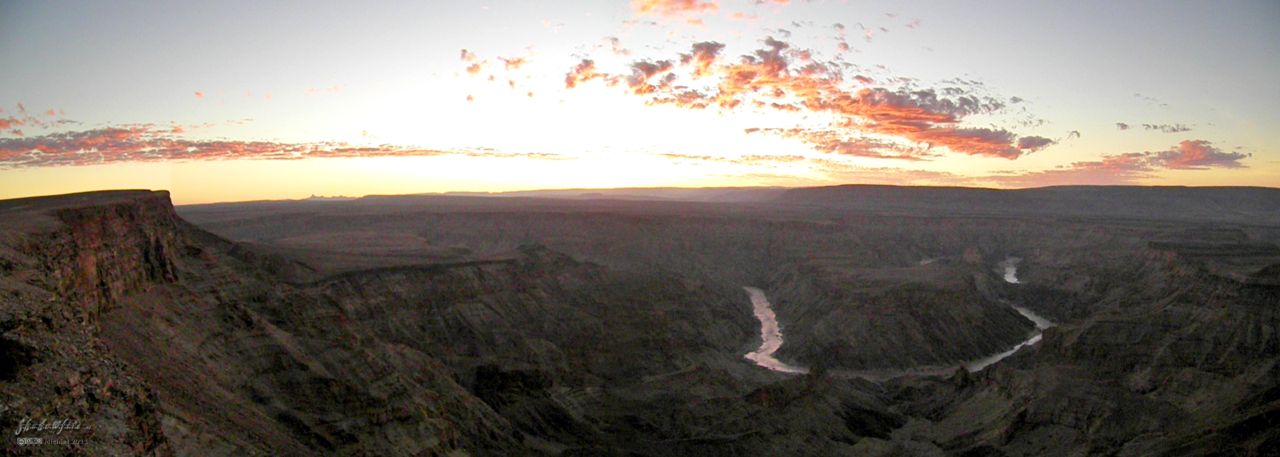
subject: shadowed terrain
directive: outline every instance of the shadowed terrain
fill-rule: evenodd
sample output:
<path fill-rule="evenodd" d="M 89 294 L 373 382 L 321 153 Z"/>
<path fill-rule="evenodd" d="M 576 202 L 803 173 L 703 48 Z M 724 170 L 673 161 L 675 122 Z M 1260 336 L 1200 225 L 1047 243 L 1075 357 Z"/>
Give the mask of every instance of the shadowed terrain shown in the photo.
<path fill-rule="evenodd" d="M 350 200 L 275 201 L 172 207 L 165 192 L 118 191 L 0 201 L 0 398 L 4 398 L 0 427 L 10 431 L 19 417 L 74 417 L 88 424 L 80 450 L 91 454 L 216 455 L 1270 455 L 1280 446 L 1278 379 L 1280 278 L 1280 190 L 1257 188 L 1070 187 L 1017 190 L 849 186 L 805 189 L 638 189 L 530 192 L 513 195 L 374 196 Z M 745 286 L 766 294 L 785 340 L 774 357 L 810 371 L 804 375 L 770 372 L 743 357 L 760 346 L 761 330 Z M 1039 341 L 976 373 L 957 365 L 1006 351 L 1040 331 L 1015 305 L 1052 320 Z M 1008 282 L 1002 261 L 1017 257 L 1017 283 Z M 20 448 L 5 440 L 8 453 L 51 452 L 59 448 Z M 904 373 L 871 380 L 848 373 Z"/>

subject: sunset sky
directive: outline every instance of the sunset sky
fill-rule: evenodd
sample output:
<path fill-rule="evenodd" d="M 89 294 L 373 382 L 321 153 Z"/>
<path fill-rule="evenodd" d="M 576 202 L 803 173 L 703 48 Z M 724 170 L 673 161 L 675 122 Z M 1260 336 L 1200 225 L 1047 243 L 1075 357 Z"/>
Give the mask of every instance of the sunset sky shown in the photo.
<path fill-rule="evenodd" d="M 651 186 L 794 186 L 854 183 L 1020 187 L 1069 184 L 1280 185 L 1280 1 L 1223 2 L 1129 1 L 1048 2 L 1000 1 L 892 2 L 773 0 L 336 2 L 0 2 L 0 198 L 116 188 L 170 189 L 176 203 L 432 192 Z"/>

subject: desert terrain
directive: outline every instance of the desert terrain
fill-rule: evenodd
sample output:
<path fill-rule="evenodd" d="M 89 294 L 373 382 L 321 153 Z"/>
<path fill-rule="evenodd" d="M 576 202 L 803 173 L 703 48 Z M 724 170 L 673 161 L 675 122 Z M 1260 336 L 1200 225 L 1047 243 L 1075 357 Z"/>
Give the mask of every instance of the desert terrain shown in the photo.
<path fill-rule="evenodd" d="M 20 417 L 74 417 L 84 425 L 63 434 L 81 441 L 71 450 L 90 455 L 778 455 L 1075 456 L 1276 455 L 1280 438 L 1280 190 L 1266 188 L 1056 187 L 1019 190 L 870 186 L 818 188 L 624 189 L 453 195 L 413 195 L 174 206 L 164 191 L 110 191 L 0 201 L 0 429 L 14 429 Z M 6 454 L 64 453 L 60 447 L 23 448 L 5 440 Z"/>

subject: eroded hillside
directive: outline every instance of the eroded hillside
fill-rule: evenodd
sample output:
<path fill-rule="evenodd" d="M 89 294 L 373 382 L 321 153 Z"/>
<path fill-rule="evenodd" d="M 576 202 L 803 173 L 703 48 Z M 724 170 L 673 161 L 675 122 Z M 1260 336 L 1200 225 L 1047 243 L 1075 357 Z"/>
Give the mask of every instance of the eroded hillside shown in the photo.
<path fill-rule="evenodd" d="M 1280 256 L 1272 226 L 1170 219 L 1135 221 L 918 211 L 907 215 L 823 203 L 735 203 L 405 197 L 346 202 L 283 202 L 182 208 L 178 217 L 164 192 L 126 191 L 0 201 L 0 386 L 3 429 L 16 431 L 23 419 L 80 420 L 68 445 L 28 447 L 4 441 L 7 453 L 176 455 L 1209 455 L 1267 455 L 1277 449 Z M 778 357 L 812 369 L 804 375 L 770 372 L 742 358 L 761 341 L 744 285 L 767 292 L 786 338 Z M 1032 345 L 974 374 L 954 366 L 1006 349 L 1039 331 L 1014 305 L 1035 311 L 1057 323 Z M 879 368 L 904 375 L 871 381 L 855 374 Z M 1016 284 L 998 266 L 1018 258 Z"/>

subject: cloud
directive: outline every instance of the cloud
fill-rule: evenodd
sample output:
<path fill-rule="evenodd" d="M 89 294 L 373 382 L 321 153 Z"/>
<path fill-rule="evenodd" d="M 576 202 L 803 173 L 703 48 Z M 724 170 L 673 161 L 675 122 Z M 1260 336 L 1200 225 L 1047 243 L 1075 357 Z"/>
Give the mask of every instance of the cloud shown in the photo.
<path fill-rule="evenodd" d="M 1203 140 L 1185 140 L 1180 142 L 1178 146 L 1169 150 L 1146 154 L 1154 155 L 1151 159 L 1153 164 L 1172 169 L 1194 169 L 1198 170 L 1212 168 L 1241 168 L 1246 167 L 1240 161 L 1251 156 L 1251 154 L 1236 152 L 1224 152 L 1212 146 L 1210 142 Z"/>
<path fill-rule="evenodd" d="M 505 69 L 509 71 L 518 69 L 527 63 L 527 59 L 522 57 L 504 58 L 500 57 L 499 59 L 503 61 Z"/>
<path fill-rule="evenodd" d="M 1133 96 L 1139 99 L 1151 104 L 1156 105 L 1163 107 L 1168 107 L 1168 104 L 1154 97 L 1153 97 L 1139 93 L 1134 93 Z"/>
<path fill-rule="evenodd" d="M 1182 124 L 1142 124 L 1143 128 L 1148 131 L 1157 130 L 1166 133 L 1176 133 L 1187 132 L 1192 129 Z"/>
<path fill-rule="evenodd" d="M 356 146 L 340 142 L 290 143 L 263 141 L 217 140 L 198 140 L 182 138 L 180 128 L 160 128 L 149 123 L 51 134 L 25 138 L 0 138 L 0 169 L 103 164 L 107 163 L 246 159 L 291 160 L 308 158 L 359 157 L 386 157 L 463 155 L 477 157 L 523 157 L 537 159 L 556 159 L 564 157 L 553 154 L 506 153 L 489 150 L 439 150 L 397 145 Z"/>
<path fill-rule="evenodd" d="M 325 93 L 332 94 L 340 93 L 344 89 L 344 85 L 335 85 L 331 86 L 318 88 L 310 87 L 305 90 L 306 95 L 310 95 L 325 94 Z"/>
<path fill-rule="evenodd" d="M 1165 133 L 1179 133 L 1191 131 L 1191 128 L 1183 124 L 1178 123 L 1172 124 L 1154 124 L 1144 123 L 1140 126 L 1147 131 L 1159 131 Z M 1130 129 L 1134 127 L 1128 123 L 1119 122 L 1115 123 L 1116 128 L 1122 131 Z"/>
<path fill-rule="evenodd" d="M 655 15 L 669 17 L 690 14 L 697 14 L 716 11 L 719 3 L 715 0 L 708 1 L 690 0 L 633 0 L 631 4 L 634 12 L 641 15 Z"/>
<path fill-rule="evenodd" d="M 1075 162 L 1069 165 L 1049 170 L 992 176 L 990 180 L 1004 185 L 1023 186 L 1036 186 L 1078 184 L 1133 184 L 1144 178 L 1153 177 L 1159 170 L 1204 170 L 1214 168 L 1242 168 L 1247 166 L 1240 162 L 1252 155 L 1238 152 L 1224 152 L 1212 146 L 1210 142 L 1203 140 L 1185 140 L 1167 150 L 1104 155 L 1100 160 Z"/>
<path fill-rule="evenodd" d="M 6 117 L 0 117 L 0 135 L 7 131 L 11 135 L 22 137 L 26 135 L 23 127 L 32 128 L 47 129 L 59 125 L 79 122 L 61 118 L 57 119 L 47 119 L 64 115 L 64 111 L 51 108 L 34 115 L 28 112 L 24 104 L 18 103 L 16 107 L 16 115 L 10 115 Z M 5 112 L 1 107 L 0 113 Z"/>
<path fill-rule="evenodd" d="M 708 41 L 695 43 L 691 47 L 691 52 L 686 54 L 681 54 L 680 61 L 682 65 L 693 65 L 692 75 L 696 78 L 700 78 L 709 75 L 712 66 L 720 53 L 726 46 L 721 43 Z"/>
<path fill-rule="evenodd" d="M 572 89 L 578 85 L 594 79 L 606 79 L 609 77 L 596 71 L 596 67 L 594 61 L 589 59 L 582 59 L 579 63 L 566 74 L 565 81 L 566 88 Z"/>
<path fill-rule="evenodd" d="M 621 41 L 618 37 L 610 36 L 604 40 L 609 43 L 611 52 L 616 55 L 621 56 L 629 56 L 631 53 L 631 51 L 622 46 Z"/>
<path fill-rule="evenodd" d="M 691 52 L 680 54 L 681 71 L 675 71 L 666 60 L 641 60 L 631 63 L 629 76 L 600 73 L 593 60 L 585 59 L 566 75 L 567 89 L 592 79 L 601 79 L 613 85 L 624 80 L 631 93 L 643 97 L 651 104 L 668 104 L 689 109 L 754 110 L 826 115 L 833 118 L 830 125 L 806 133 L 781 129 L 767 131 L 806 141 L 820 151 L 860 156 L 917 160 L 937 156 L 916 152 L 941 146 L 955 153 L 1012 159 L 1054 145 L 1055 141 L 1036 136 L 1022 137 L 1003 129 L 967 127 L 961 124 L 967 116 L 998 113 L 1005 108 L 1005 99 L 976 95 L 980 82 L 960 80 L 943 90 L 908 88 L 869 87 L 876 81 L 860 74 L 846 74 L 853 66 L 814 60 L 812 52 L 768 36 L 760 48 L 735 60 L 720 58 L 725 46 L 714 42 L 693 43 Z M 867 135 L 896 137 L 899 141 L 868 143 Z M 886 145 L 904 142 L 913 143 L 904 149 Z"/>
<path fill-rule="evenodd" d="M 674 66 L 673 62 L 668 60 L 654 62 L 648 61 L 638 61 L 631 64 L 631 74 L 625 78 L 626 83 L 636 95 L 642 95 L 669 88 L 675 76 L 669 72 Z M 663 73 L 668 74 L 655 80 L 656 76 Z"/>
<path fill-rule="evenodd" d="M 927 160 L 936 157 L 937 153 L 923 147 L 904 144 L 879 138 L 852 136 L 848 133 L 840 130 L 795 128 L 750 128 L 745 130 L 749 134 L 760 133 L 798 139 L 812 146 L 816 151 L 847 156 L 886 159 L 899 159 L 911 161 Z"/>
<path fill-rule="evenodd" d="M 657 154 L 665 158 L 675 161 L 727 163 L 741 165 L 772 165 L 776 164 L 801 162 L 806 160 L 805 156 L 795 155 L 744 155 L 736 157 L 669 153 Z"/>
<path fill-rule="evenodd" d="M 941 171 L 918 170 L 889 167 L 869 167 L 842 162 L 837 160 L 817 159 L 811 161 L 814 165 L 816 170 L 824 174 L 832 181 L 843 183 L 902 185 L 960 186 L 965 185 L 982 185 L 981 181 L 977 178 Z M 824 184 L 821 182 L 796 183 L 797 184 Z"/>
<path fill-rule="evenodd" d="M 1144 178 L 1151 177 L 1154 171 L 1146 161 L 1142 153 L 1128 153 L 1124 154 L 1104 156 L 1101 160 L 1075 162 L 1070 165 L 1048 170 L 991 176 L 986 179 L 1004 186 L 1021 187 L 1033 187 L 1059 185 L 1106 185 L 1133 184 Z"/>
<path fill-rule="evenodd" d="M 1017 143 L 1017 148 L 1021 150 L 1027 150 L 1034 151 L 1039 150 L 1056 143 L 1056 141 L 1048 138 L 1036 136 L 1020 137 Z"/>

